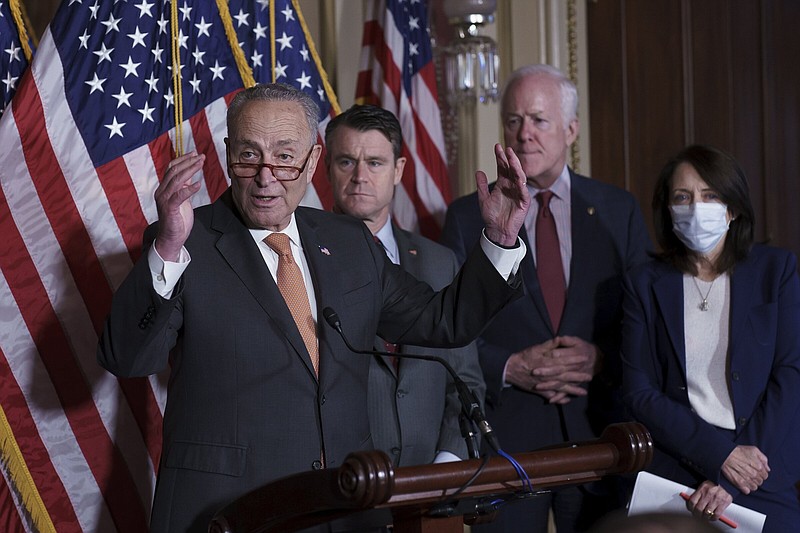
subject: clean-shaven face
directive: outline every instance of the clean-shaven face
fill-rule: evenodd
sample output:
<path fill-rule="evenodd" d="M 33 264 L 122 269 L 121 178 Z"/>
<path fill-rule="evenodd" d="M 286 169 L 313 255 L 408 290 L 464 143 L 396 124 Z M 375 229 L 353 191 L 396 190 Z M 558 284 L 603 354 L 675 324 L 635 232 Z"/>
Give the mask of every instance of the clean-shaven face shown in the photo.
<path fill-rule="evenodd" d="M 399 158 L 395 162 L 392 144 L 384 134 L 377 130 L 358 131 L 346 126 L 340 126 L 335 131 L 327 146 L 329 163 L 328 172 L 332 186 L 335 204 L 338 210 L 365 221 L 370 228 L 376 231 L 381 228 L 390 215 L 391 205 L 395 187 L 401 180 L 406 158 Z"/>
<path fill-rule="evenodd" d="M 270 169 L 264 166 L 254 178 L 238 178 L 231 175 L 233 199 L 247 226 L 256 229 L 282 230 L 289 224 L 292 214 L 300 203 L 313 176 L 322 147 L 313 143 L 313 134 L 309 131 L 302 106 L 298 102 L 255 100 L 246 103 L 241 110 L 227 140 L 229 163 L 263 163 L 299 167 L 305 166 L 298 179 L 291 181 L 278 181 Z"/>
<path fill-rule="evenodd" d="M 577 119 L 565 124 L 562 112 L 560 91 L 557 81 L 546 75 L 537 74 L 523 77 L 514 82 L 507 90 L 503 99 L 501 112 L 505 145 L 512 148 L 519 158 L 529 182 L 534 186 L 541 189 L 548 188 L 557 178 L 565 166 L 569 147 L 577 137 L 578 129 Z"/>

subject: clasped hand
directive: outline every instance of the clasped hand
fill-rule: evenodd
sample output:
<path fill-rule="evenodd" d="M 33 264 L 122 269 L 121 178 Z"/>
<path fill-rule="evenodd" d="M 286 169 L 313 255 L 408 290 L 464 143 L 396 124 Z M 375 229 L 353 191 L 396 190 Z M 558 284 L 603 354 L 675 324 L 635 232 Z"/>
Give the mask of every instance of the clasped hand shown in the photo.
<path fill-rule="evenodd" d="M 601 360 L 599 348 L 577 337 L 569 336 L 559 336 L 538 345 L 532 346 L 511 355 L 507 363 L 505 378 L 506 382 L 524 390 L 538 394 L 553 404 L 566 404 L 574 397 L 587 395 L 584 384 L 589 382 L 598 371 Z"/>
<path fill-rule="evenodd" d="M 722 474 L 743 493 L 747 494 L 758 489 L 767 478 L 770 471 L 767 456 L 763 453 L 756 446 L 742 445 L 738 445 L 728 456 L 722 466 Z"/>

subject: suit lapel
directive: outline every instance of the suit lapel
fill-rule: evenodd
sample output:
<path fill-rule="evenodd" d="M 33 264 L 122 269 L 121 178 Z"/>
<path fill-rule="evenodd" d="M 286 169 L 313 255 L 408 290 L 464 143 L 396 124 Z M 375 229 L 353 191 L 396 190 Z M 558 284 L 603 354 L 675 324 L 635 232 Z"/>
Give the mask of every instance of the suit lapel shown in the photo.
<path fill-rule="evenodd" d="M 396 226 L 392 223 L 392 229 L 398 250 L 398 257 L 401 267 L 409 273 L 416 277 L 420 276 L 422 267 L 424 263 L 425 258 L 420 255 L 420 251 L 415 245 L 410 237 Z M 398 371 L 387 357 L 377 357 L 379 364 L 397 380 L 399 380 Z M 375 349 L 379 351 L 385 351 L 384 341 L 380 337 L 376 336 L 375 341 Z M 404 366 L 404 376 L 408 371 L 408 365 L 414 362 L 411 360 L 406 360 L 401 362 L 397 361 Z"/>
<path fill-rule="evenodd" d="M 325 340 L 325 335 L 328 330 L 319 319 L 322 315 L 321 301 L 341 301 L 341 295 L 336 293 L 338 285 L 334 275 L 335 269 L 332 263 L 334 259 L 326 244 L 319 241 L 317 225 L 302 214 L 302 209 L 298 209 L 295 214 L 303 250 L 314 288 L 317 312 L 317 333 L 319 345 L 320 363 L 320 370 L 323 366 L 323 352 L 325 352 L 324 359 L 333 359 L 333 353 Z M 304 362 L 313 374 L 313 367 L 309 356 L 298 330 L 292 321 L 296 341 L 302 349 L 297 351 L 303 355 Z"/>
<path fill-rule="evenodd" d="M 598 213 L 597 198 L 593 199 L 588 198 L 580 180 L 570 169 L 571 211 L 571 239 L 572 243 L 569 283 L 564 311 L 561 322 L 563 331 L 580 330 L 578 326 L 572 323 L 573 317 L 578 317 L 583 315 L 578 307 L 584 304 L 585 300 L 583 295 L 590 294 L 597 288 L 589 285 L 587 274 L 590 270 L 592 263 L 596 258 L 596 247 L 598 231 Z"/>
<path fill-rule="evenodd" d="M 754 284 L 748 280 L 757 279 L 752 260 L 753 254 L 750 254 L 747 260 L 743 261 L 735 267 L 730 279 L 730 319 L 729 342 L 731 358 L 735 355 L 735 347 L 749 345 L 738 340 L 739 337 L 745 329 L 745 322 L 749 314 L 753 299 Z"/>
<path fill-rule="evenodd" d="M 656 303 L 660 310 L 664 325 L 667 331 L 673 350 L 677 357 L 685 376 L 686 370 L 685 337 L 684 332 L 684 317 L 683 277 L 681 273 L 670 267 L 666 273 L 653 283 L 653 290 Z"/>
<path fill-rule="evenodd" d="M 221 233 L 215 247 L 271 320 L 275 322 L 306 365 L 312 376 L 315 376 L 310 357 L 297 327 L 262 257 L 257 245 L 247 229 L 235 216 L 230 198 L 230 193 L 226 192 L 213 206 L 211 228 Z M 279 301 L 284 305 L 274 305 Z"/>
<path fill-rule="evenodd" d="M 528 296 L 532 301 L 540 316 L 542 323 L 546 324 L 552 335 L 555 336 L 550 318 L 543 297 L 536 269 L 533 258 L 533 251 L 524 226 L 520 232 L 520 236 L 527 247 L 530 260 L 522 261 L 519 268 L 519 275 L 522 275 L 524 289 Z"/>

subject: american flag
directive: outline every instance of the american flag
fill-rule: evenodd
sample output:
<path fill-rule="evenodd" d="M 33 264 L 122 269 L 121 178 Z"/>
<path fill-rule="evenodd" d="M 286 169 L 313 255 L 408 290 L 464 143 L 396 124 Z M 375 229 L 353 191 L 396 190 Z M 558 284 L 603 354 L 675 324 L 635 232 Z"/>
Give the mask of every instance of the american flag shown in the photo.
<path fill-rule="evenodd" d="M 32 51 L 22 12 L 22 6 L 18 0 L 11 0 L 7 1 L 0 1 L 0 117 L 16 91 L 17 86 L 22 75 L 27 68 L 32 56 Z"/>
<path fill-rule="evenodd" d="M 206 153 L 202 190 L 196 195 L 195 205 L 213 201 L 226 187 L 224 142 L 226 105 L 247 77 L 247 64 L 236 61 L 224 29 L 225 20 L 236 44 L 229 12 L 212 1 L 177 0 L 174 6 L 164 0 L 63 0 L 0 123 L 0 401 L 8 423 L 0 429 L 14 436 L 20 460 L 10 461 L 4 445 L 2 469 L 25 529 L 66 532 L 146 532 L 161 444 L 161 427 L 165 398 L 165 376 L 120 381 L 96 365 L 96 343 L 113 294 L 139 255 L 144 226 L 157 218 L 153 193 L 177 147 Z M 172 72 L 179 69 L 182 84 L 179 92 L 173 87 Z M 31 507 L 45 509 L 34 527 Z M 180 66 L 173 66 L 172 48 L 179 50 Z M 182 100 L 183 118 L 176 111 Z"/>
<path fill-rule="evenodd" d="M 311 96 L 320 107 L 319 142 L 324 145 L 324 131 L 330 119 L 340 112 L 340 108 L 309 33 L 297 0 L 230 0 L 229 7 L 240 45 L 252 69 L 255 80 L 260 83 L 280 82 L 294 86 Z M 320 163 L 317 167 L 312 184 L 308 189 L 301 204 L 313 207 L 330 209 L 333 202 L 332 194 L 324 165 Z"/>
<path fill-rule="evenodd" d="M 380 106 L 395 113 L 401 123 L 404 139 L 403 155 L 408 158 L 401 187 L 397 187 L 393 207 L 393 216 L 399 225 L 410 230 L 417 230 L 434 239 L 438 237 L 450 197 L 450 188 L 445 147 L 428 23 L 426 2 L 422 0 L 378 0 L 368 3 L 365 18 L 361 67 L 356 88 L 356 101 Z"/>

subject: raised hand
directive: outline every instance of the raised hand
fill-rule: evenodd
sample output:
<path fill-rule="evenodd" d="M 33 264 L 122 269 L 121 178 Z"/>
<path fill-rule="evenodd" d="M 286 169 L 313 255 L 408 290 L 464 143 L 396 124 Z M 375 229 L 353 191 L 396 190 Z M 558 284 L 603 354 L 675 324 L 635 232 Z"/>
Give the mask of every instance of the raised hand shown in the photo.
<path fill-rule="evenodd" d="M 194 219 L 191 198 L 201 187 L 200 181 L 194 182 L 189 181 L 202 168 L 205 157 L 193 151 L 177 158 L 170 162 L 164 178 L 154 193 L 159 219 L 158 232 L 155 242 L 156 251 L 165 261 L 176 261 L 180 254 L 181 249 L 186 241 L 192 228 Z"/>
<path fill-rule="evenodd" d="M 502 246 L 511 247 L 516 244 L 519 231 L 523 224 L 530 204 L 530 197 L 526 184 L 526 177 L 518 158 L 511 148 L 503 149 L 500 144 L 495 144 L 495 153 L 497 164 L 497 182 L 490 193 L 488 186 L 488 178 L 483 171 L 476 171 L 476 180 L 478 199 L 482 216 L 486 227 L 486 237 L 493 242 Z"/>

